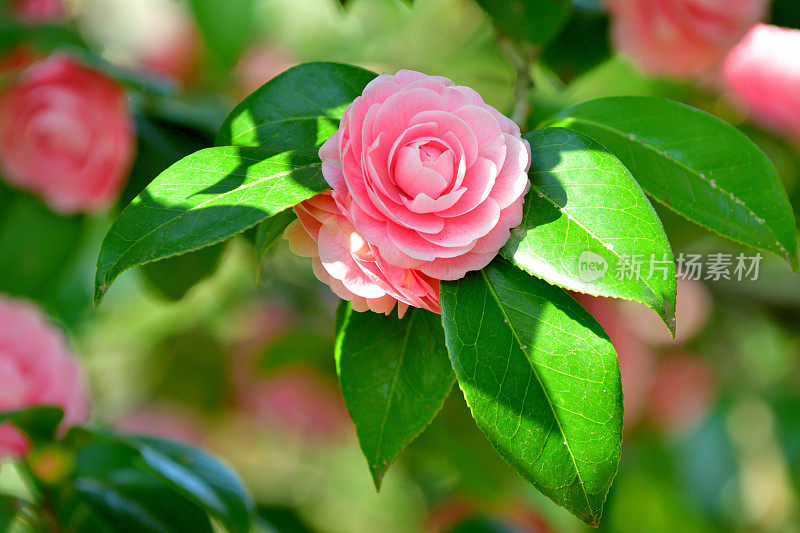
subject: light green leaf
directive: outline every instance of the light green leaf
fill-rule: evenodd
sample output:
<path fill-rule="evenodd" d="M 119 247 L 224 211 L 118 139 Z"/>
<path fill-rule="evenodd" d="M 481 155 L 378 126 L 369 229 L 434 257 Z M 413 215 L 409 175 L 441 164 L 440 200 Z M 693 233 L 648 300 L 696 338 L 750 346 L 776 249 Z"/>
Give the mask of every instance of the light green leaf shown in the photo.
<path fill-rule="evenodd" d="M 800 270 L 795 218 L 786 193 L 771 162 L 761 150 L 741 132 L 713 115 L 669 100 L 650 97 L 612 97 L 580 104 L 559 114 L 551 125 L 567 127 L 585 134 L 596 140 L 612 152 L 627 166 L 644 190 L 654 198 L 688 219 L 732 240 L 776 254 L 784 259 L 796 270 Z"/>
<path fill-rule="evenodd" d="M 375 484 L 379 488 L 384 475 L 399 453 L 428 426 L 435 417 L 452 387 L 454 378 L 444 341 L 440 317 L 426 310 L 410 308 L 403 319 L 370 312 L 355 312 L 347 302 L 342 302 L 337 317 L 336 363 L 345 404 L 355 425 L 362 451 L 367 459 Z"/>
<path fill-rule="evenodd" d="M 639 186 L 622 163 L 594 141 L 578 133 L 560 128 L 545 128 L 525 135 L 532 148 L 531 189 L 525 200 L 523 223 L 512 234 L 501 254 L 526 271 L 556 285 L 579 292 L 639 301 L 654 309 L 673 332 L 676 286 L 674 258 L 660 220 Z"/>
<path fill-rule="evenodd" d="M 321 163 L 315 154 L 299 152 L 277 152 L 258 148 L 219 147 L 201 150 L 177 162 L 158 177 L 122 212 L 104 239 L 99 255 L 95 289 L 95 302 L 99 302 L 109 285 L 120 273 L 129 268 L 218 243 L 329 188 L 321 174 Z"/>
<path fill-rule="evenodd" d="M 446 341 L 457 379 L 477 424 L 504 459 L 543 493 L 591 525 L 598 525 L 607 493 L 616 474 L 621 450 L 623 408 L 620 375 L 615 352 L 609 339 L 597 322 L 564 291 L 528 275 L 500 258 L 481 271 L 471 273 L 461 280 L 441 283 L 440 293 Z"/>
<path fill-rule="evenodd" d="M 361 94 L 364 88 L 377 74 L 354 66 L 335 63 L 305 63 L 292 68 L 268 82 L 245 99 L 227 117 L 220 128 L 216 145 L 257 146 L 283 150 L 294 149 L 311 149 L 319 146 L 338 129 L 339 122 L 346 107 Z"/>

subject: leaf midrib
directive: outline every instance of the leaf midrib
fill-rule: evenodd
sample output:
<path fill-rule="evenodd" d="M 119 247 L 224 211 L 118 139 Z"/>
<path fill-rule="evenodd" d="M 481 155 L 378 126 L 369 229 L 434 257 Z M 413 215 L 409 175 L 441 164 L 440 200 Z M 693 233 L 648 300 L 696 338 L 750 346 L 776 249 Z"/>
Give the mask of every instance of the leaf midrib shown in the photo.
<path fill-rule="evenodd" d="M 147 238 L 154 232 L 164 227 L 177 221 L 185 215 L 229 194 L 240 192 L 248 188 L 262 183 L 271 179 L 280 178 L 305 169 L 315 166 L 321 166 L 322 162 L 316 162 L 311 164 L 305 165 L 286 171 L 261 178 L 246 185 L 241 186 L 213 197 L 197 205 L 184 210 L 180 214 L 153 228 L 139 238 L 132 241 L 129 241 L 130 245 L 126 247 L 124 251 L 118 255 L 118 258 L 105 269 L 104 278 L 104 282 L 108 281 L 107 277 L 108 273 L 113 271 L 124 257 L 129 253 L 132 248 Z"/>
<path fill-rule="evenodd" d="M 565 206 L 561 206 L 546 193 L 546 192 L 536 185 L 532 184 L 532 188 L 541 193 L 542 197 L 549 201 L 554 207 L 565 214 L 567 218 L 576 224 L 592 238 L 601 244 L 603 248 L 609 251 L 619 260 L 623 262 L 627 265 L 631 266 L 630 262 L 620 255 L 616 250 L 612 243 L 606 243 L 599 237 L 592 232 L 579 221 L 568 210 Z M 637 278 L 644 284 L 656 300 L 660 300 L 660 308 L 664 308 L 664 300 L 663 296 L 655 291 L 646 280 L 638 271 L 634 270 L 637 274 Z M 529 210 L 525 213 L 525 222 L 527 226 Z M 661 312 L 657 313 L 663 316 Z"/>
<path fill-rule="evenodd" d="M 597 521 L 598 517 L 589 501 L 589 497 L 579 468 L 567 436 L 556 412 L 556 408 L 548 393 L 534 364 L 528 357 L 521 340 L 497 293 L 492 285 L 485 272 L 482 269 L 480 272 L 489 291 L 504 318 L 506 324 L 519 347 L 522 351 L 525 359 L 529 364 L 534 375 L 544 395 L 560 433 L 564 439 L 565 444 L 569 455 L 575 469 L 576 475 L 581 487 L 587 506 L 589 512 L 593 521 Z M 542 321 L 538 318 L 531 316 L 537 323 Z"/>
<path fill-rule="evenodd" d="M 727 195 L 739 200 L 739 204 L 746 210 L 757 225 L 766 229 L 786 256 L 791 256 L 790 252 L 782 245 L 778 236 L 770 225 L 742 200 L 727 191 L 718 185 L 716 187 L 712 187 L 711 183 L 704 173 L 694 169 L 686 163 L 659 150 L 648 141 L 635 136 L 639 145 L 661 157 L 686 170 L 689 174 L 694 176 L 702 182 L 707 184 L 713 190 L 718 190 L 720 195 Z M 581 117 L 573 116 L 568 116 L 567 120 L 578 122 L 582 122 L 588 125 L 594 126 L 609 132 L 624 140 L 632 142 L 630 138 L 620 130 L 610 126 Z M 662 202 L 661 196 L 654 193 L 647 192 Z"/>
<path fill-rule="evenodd" d="M 412 312 L 407 324 L 406 331 L 404 336 L 400 354 L 400 359 L 395 370 L 390 387 L 388 398 L 384 412 L 378 436 L 378 441 L 376 444 L 375 461 L 378 461 L 385 431 L 385 426 L 392 403 L 394 392 L 405 357 L 408 343 L 412 329 L 412 324 L 418 312 Z M 377 467 L 377 463 L 374 465 Z"/>

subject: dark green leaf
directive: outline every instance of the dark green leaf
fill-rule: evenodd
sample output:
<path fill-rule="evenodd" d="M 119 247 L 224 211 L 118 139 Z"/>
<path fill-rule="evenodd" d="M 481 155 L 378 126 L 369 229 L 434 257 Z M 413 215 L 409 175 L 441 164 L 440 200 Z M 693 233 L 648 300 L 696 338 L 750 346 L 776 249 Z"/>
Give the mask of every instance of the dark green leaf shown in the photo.
<path fill-rule="evenodd" d="M 225 120 L 218 133 L 216 145 L 256 146 L 283 149 L 309 149 L 319 146 L 338 129 L 340 119 L 345 109 L 363 90 L 376 74 L 358 67 L 335 63 L 307 63 L 293 67 L 265 84 L 240 103 Z"/>
<path fill-rule="evenodd" d="M 676 291 L 675 265 L 671 249 L 660 220 L 646 197 L 626 168 L 619 160 L 594 141 L 578 133 L 560 128 L 545 128 L 525 135 L 532 148 L 531 189 L 525 201 L 523 221 L 501 252 L 503 256 L 528 272 L 556 285 L 597 296 L 607 296 L 639 301 L 654 309 L 673 332 Z"/>
<path fill-rule="evenodd" d="M 616 473 L 621 449 L 622 427 L 622 394 L 618 362 L 610 340 L 596 321 L 564 291 L 528 275 L 501 259 L 497 259 L 482 271 L 471 273 L 459 281 L 441 283 L 440 293 L 447 346 L 459 384 L 478 425 L 501 455 L 521 474 L 546 495 L 588 523 L 598 525 L 606 495 Z"/>
<path fill-rule="evenodd" d="M 0 413 L 0 424 L 7 423 L 12 424 L 25 434 L 35 443 L 42 443 L 50 441 L 55 438 L 57 429 L 64 415 L 62 409 L 57 407 L 45 406 L 38 406 L 29 408 L 10 411 Z"/>
<path fill-rule="evenodd" d="M 256 15 L 256 0 L 240 0 L 230 1 L 208 0 L 189 0 L 188 4 L 193 12 L 204 41 L 211 52 L 221 66 L 226 67 L 234 65 L 251 38 L 254 34 Z"/>
<path fill-rule="evenodd" d="M 296 152 L 278 152 L 256 148 L 218 147 L 199 151 L 174 164 L 151 183 L 120 215 L 107 234 L 101 248 L 95 282 L 95 302 L 99 301 L 112 281 L 123 271 L 135 266 L 187 252 L 218 243 L 328 188 L 321 172 L 321 163 L 315 154 Z"/>
<path fill-rule="evenodd" d="M 79 478 L 74 481 L 74 486 L 79 495 L 111 530 L 121 532 L 173 533 L 177 531 L 188 531 L 200 533 L 212 533 L 213 529 L 207 516 L 201 508 L 184 498 L 157 478 L 147 473 L 131 468 L 110 471 L 102 478 Z"/>
<path fill-rule="evenodd" d="M 592 137 L 611 151 L 629 168 L 644 190 L 654 198 L 683 216 L 721 235 L 755 248 L 775 253 L 786 260 L 796 270 L 800 269 L 798 253 L 796 224 L 790 203 L 774 167 L 766 155 L 741 132 L 711 114 L 668 100 L 650 97 L 617 97 L 602 99 L 580 104 L 561 113 L 552 125 L 568 127 Z"/>
<path fill-rule="evenodd" d="M 220 243 L 180 255 L 142 265 L 141 271 L 145 278 L 161 295 L 170 300 L 176 301 L 182 298 L 198 283 L 214 274 L 225 248 L 224 244 Z"/>
<path fill-rule="evenodd" d="M 487 12 L 504 35 L 516 40 L 526 41 L 537 45 L 547 42 L 566 22 L 573 9 L 572 0 L 477 0 L 478 4 Z"/>
<path fill-rule="evenodd" d="M 171 484 L 178 492 L 204 508 L 224 524 L 231 533 L 247 533 L 250 529 L 253 506 L 239 479 L 225 466 L 212 456 L 202 451 L 177 442 L 149 437 L 136 437 L 131 440 L 151 471 Z"/>
<path fill-rule="evenodd" d="M 9 190 L 0 182 L 0 270 L 0 292 L 41 300 L 49 298 L 57 291 L 60 281 L 66 274 L 80 248 L 80 244 L 84 236 L 85 218 L 81 216 L 62 216 L 53 212 L 33 196 Z"/>
<path fill-rule="evenodd" d="M 398 454 L 432 422 L 452 387 L 454 377 L 447 354 L 441 323 L 438 316 L 426 310 L 410 308 L 403 319 L 370 312 L 355 312 L 349 304 L 343 302 L 340 306 L 346 306 L 339 315 L 335 356 L 342 392 L 346 406 L 355 425 L 362 451 L 367 459 L 376 487 L 380 487 L 383 476 Z"/>
<path fill-rule="evenodd" d="M 293 210 L 288 209 L 268 219 L 258 225 L 255 238 L 256 256 L 260 264 L 265 254 L 281 237 L 284 231 L 289 224 L 297 218 Z"/>
<path fill-rule="evenodd" d="M 16 497 L 8 495 L 0 494 L 0 533 L 7 533 L 13 530 L 15 519 L 22 507 L 22 503 L 20 499 Z"/>

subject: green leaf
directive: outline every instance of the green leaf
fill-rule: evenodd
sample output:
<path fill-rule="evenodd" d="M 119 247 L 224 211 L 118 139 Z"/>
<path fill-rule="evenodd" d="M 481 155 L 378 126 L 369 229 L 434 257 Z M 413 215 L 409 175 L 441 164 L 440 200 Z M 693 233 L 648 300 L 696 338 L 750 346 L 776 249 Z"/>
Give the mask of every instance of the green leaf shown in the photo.
<path fill-rule="evenodd" d="M 478 426 L 505 460 L 546 495 L 591 525 L 598 525 L 606 496 L 617 470 L 621 449 L 623 407 L 620 374 L 615 352 L 609 339 L 597 322 L 564 291 L 528 275 L 501 259 L 497 259 L 483 270 L 471 273 L 461 280 L 441 283 L 440 294 L 446 341 L 457 379 Z"/>
<path fill-rule="evenodd" d="M 228 67 L 234 65 L 255 32 L 256 8 L 256 0 L 240 0 L 220 2 L 219 0 L 189 0 L 188 4 L 194 14 L 201 34 L 205 43 L 222 67 Z"/>
<path fill-rule="evenodd" d="M 786 193 L 771 162 L 761 150 L 741 132 L 713 115 L 669 100 L 650 97 L 613 97 L 580 104 L 561 113 L 552 125 L 567 127 L 592 137 L 611 151 L 629 168 L 644 190 L 654 198 L 688 219 L 732 240 L 781 256 L 796 270 L 800 270 L 800 258 L 798 254 L 796 222 Z"/>
<path fill-rule="evenodd" d="M 28 297 L 41 301 L 51 298 L 57 291 L 63 278 L 73 263 L 85 234 L 85 217 L 79 215 L 66 217 L 53 212 L 33 196 L 13 191 L 2 184 L 0 175 L 0 251 L 0 292 L 12 295 Z"/>
<path fill-rule="evenodd" d="M 214 274 L 219 264 L 225 248 L 224 242 L 180 255 L 142 265 L 141 271 L 147 281 L 159 294 L 168 299 L 174 301 L 180 300 L 196 285 Z"/>
<path fill-rule="evenodd" d="M 639 186 L 622 163 L 594 141 L 578 133 L 560 128 L 545 128 L 525 135 L 532 148 L 531 189 L 526 198 L 522 224 L 514 230 L 501 254 L 524 270 L 553 284 L 575 291 L 642 302 L 656 311 L 673 332 L 676 291 L 676 279 L 674 259 L 660 220 Z"/>
<path fill-rule="evenodd" d="M 4 412 L 0 413 L 0 424 L 9 423 L 16 427 L 31 439 L 35 443 L 43 443 L 51 441 L 55 438 L 58 427 L 64 415 L 63 410 L 57 407 L 51 406 L 37 406 L 28 408 Z"/>
<path fill-rule="evenodd" d="M 149 437 L 137 437 L 129 440 L 138 450 L 150 470 L 173 486 L 178 492 L 204 508 L 224 524 L 231 533 L 245 533 L 249 532 L 253 510 L 253 504 L 238 478 L 215 458 L 202 451 L 177 442 Z"/>
<path fill-rule="evenodd" d="M 23 505 L 22 501 L 18 498 L 10 495 L 0 494 L 0 533 L 7 533 L 13 530 L 15 520 Z"/>
<path fill-rule="evenodd" d="M 132 267 L 216 244 L 328 188 L 321 172 L 321 163 L 316 155 L 299 152 L 277 152 L 258 148 L 218 147 L 199 151 L 174 164 L 151 183 L 120 215 L 109 231 L 101 246 L 95 282 L 95 302 L 99 302 L 108 287 L 121 272 Z"/>
<path fill-rule="evenodd" d="M 183 498 L 158 479 L 149 474 L 132 468 L 112 471 L 102 478 L 79 478 L 74 481 L 74 487 L 81 498 L 98 517 L 114 531 L 136 533 L 142 532 L 155 533 L 172 533 L 176 531 L 190 531 L 200 533 L 212 533 L 213 529 L 205 512 L 195 504 Z"/>
<path fill-rule="evenodd" d="M 379 488 L 384 475 L 399 453 L 429 425 L 441 408 L 452 387 L 454 377 L 447 354 L 441 323 L 438 316 L 426 310 L 410 308 L 403 319 L 370 312 L 356 312 L 344 301 L 339 308 L 335 358 L 345 404 L 356 427 L 360 445 L 366 458 L 376 486 Z"/>
<path fill-rule="evenodd" d="M 535 44 L 542 44 L 548 41 L 565 24 L 573 10 L 572 0 L 477 0 L 478 4 L 487 12 L 504 35 L 516 40 L 526 41 Z"/>
<path fill-rule="evenodd" d="M 288 209 L 260 223 L 257 229 L 255 238 L 256 256 L 259 263 L 259 271 L 261 262 L 267 252 L 281 237 L 284 231 L 289 224 L 297 218 L 293 210 Z"/>
<path fill-rule="evenodd" d="M 375 73 L 354 66 L 335 63 L 308 63 L 295 66 L 268 82 L 249 96 L 236 107 L 225 120 L 220 128 L 216 145 L 256 146 L 282 149 L 308 149 L 318 147 L 338 129 L 339 122 L 346 107 L 361 94 L 365 86 L 376 77 Z"/>

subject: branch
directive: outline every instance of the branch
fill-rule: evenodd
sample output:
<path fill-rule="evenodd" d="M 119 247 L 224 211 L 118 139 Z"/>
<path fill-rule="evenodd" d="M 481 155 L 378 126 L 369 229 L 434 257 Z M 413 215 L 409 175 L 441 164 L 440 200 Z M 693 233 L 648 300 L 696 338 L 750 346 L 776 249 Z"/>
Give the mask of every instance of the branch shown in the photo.
<path fill-rule="evenodd" d="M 514 105 L 511 118 L 524 130 L 526 121 L 530 113 L 530 92 L 534 86 L 534 82 L 531 76 L 531 67 L 537 56 L 537 51 L 534 47 L 516 43 L 499 34 L 499 46 L 511 63 L 516 73 L 516 77 Z"/>

